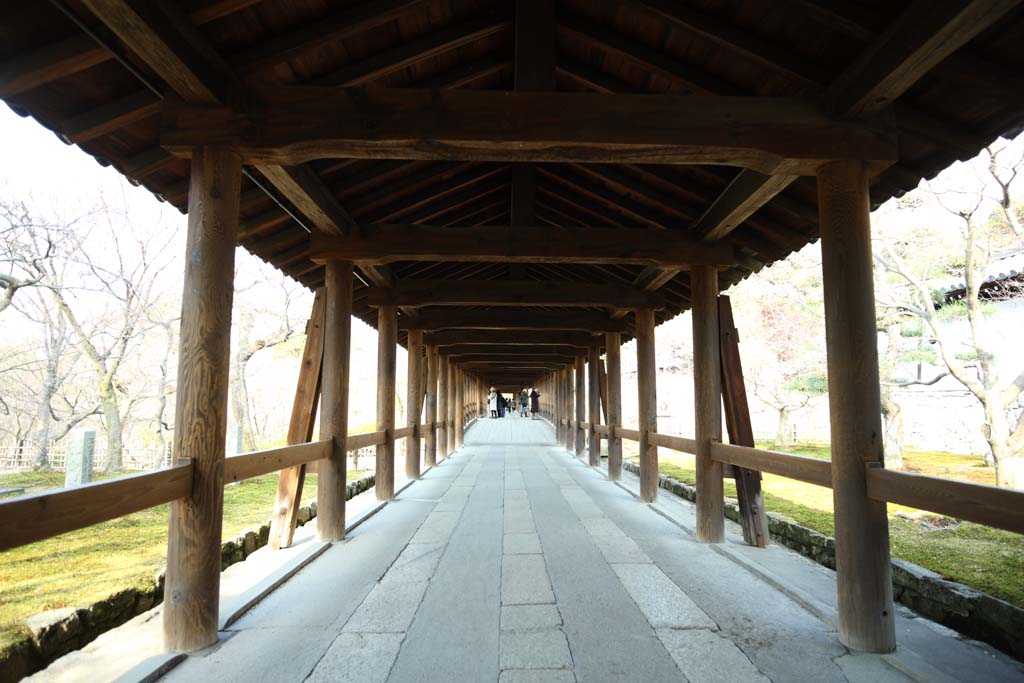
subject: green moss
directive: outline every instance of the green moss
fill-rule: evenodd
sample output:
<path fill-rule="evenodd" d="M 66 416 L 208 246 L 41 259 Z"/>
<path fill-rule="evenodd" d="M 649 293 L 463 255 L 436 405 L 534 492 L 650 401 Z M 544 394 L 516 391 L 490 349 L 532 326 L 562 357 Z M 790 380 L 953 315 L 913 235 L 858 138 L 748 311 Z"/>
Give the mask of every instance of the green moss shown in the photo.
<path fill-rule="evenodd" d="M 43 541 L 0 553 L 0 650 L 28 634 L 23 622 L 27 617 L 41 611 L 63 607 L 89 605 L 125 588 L 152 588 L 156 574 L 165 561 L 169 505 L 161 506 Z M 272 474 L 225 487 L 223 540 L 234 538 L 247 528 L 266 524 L 276 493 L 277 475 Z M 63 486 L 63 472 L 26 472 L 0 476 L 0 488 L 25 487 L 28 493 Z M 303 491 L 303 502 L 316 496 L 316 475 L 306 476 Z M 364 472 L 349 472 L 349 480 L 359 479 Z"/>

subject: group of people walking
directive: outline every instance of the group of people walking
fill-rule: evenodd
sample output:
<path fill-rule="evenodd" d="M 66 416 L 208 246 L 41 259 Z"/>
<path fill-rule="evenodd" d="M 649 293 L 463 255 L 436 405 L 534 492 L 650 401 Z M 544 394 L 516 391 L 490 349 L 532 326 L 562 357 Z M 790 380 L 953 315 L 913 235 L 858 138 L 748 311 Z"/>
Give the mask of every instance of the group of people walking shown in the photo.
<path fill-rule="evenodd" d="M 496 391 L 492 385 L 489 390 L 487 399 L 490 418 L 502 418 L 516 414 L 517 410 L 520 417 L 530 416 L 535 420 L 540 411 L 539 399 L 541 394 L 535 389 L 523 388 L 518 396 L 514 393 L 508 397 Z"/>

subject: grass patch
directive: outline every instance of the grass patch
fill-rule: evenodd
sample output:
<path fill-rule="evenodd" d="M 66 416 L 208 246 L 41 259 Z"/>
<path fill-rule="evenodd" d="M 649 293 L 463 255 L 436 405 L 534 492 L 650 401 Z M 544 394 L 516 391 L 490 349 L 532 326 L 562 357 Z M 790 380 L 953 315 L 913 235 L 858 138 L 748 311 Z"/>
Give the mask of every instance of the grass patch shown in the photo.
<path fill-rule="evenodd" d="M 15 549 L 0 553 L 0 650 L 28 635 L 24 620 L 35 613 L 54 608 L 86 606 L 125 588 L 153 586 L 155 574 L 165 562 L 169 505 L 161 506 Z M 247 528 L 261 525 L 268 520 L 276 493 L 277 474 L 270 474 L 225 487 L 223 539 L 228 541 Z M 25 487 L 27 493 L 63 487 L 64 474 L 60 472 L 24 472 L 0 476 L 0 488 Z M 301 500 L 307 501 L 316 497 L 317 475 L 307 475 Z M 363 471 L 349 472 L 349 481 L 362 477 Z"/>
<path fill-rule="evenodd" d="M 888 504 L 891 551 L 893 557 L 909 561 L 936 572 L 947 578 L 986 592 L 1024 608 L 1024 536 L 964 521 L 957 527 L 939 530 L 926 530 L 910 521 L 894 516 L 897 511 L 916 512 L 912 507 Z M 835 534 L 832 493 L 829 489 L 771 474 L 763 474 L 763 489 L 766 509 L 789 516 L 798 523 L 830 536 Z M 995 484 L 994 469 L 986 466 L 982 457 L 941 452 L 907 449 L 904 455 L 904 470 L 985 484 Z M 659 471 L 687 484 L 695 484 L 694 456 L 659 448 Z M 786 450 L 792 453 L 826 460 L 830 459 L 829 445 L 801 443 Z M 624 441 L 624 456 L 636 461 L 636 442 Z M 736 497 L 735 484 L 727 479 L 724 484 L 725 496 Z M 767 448 L 771 445 L 758 443 L 758 447 Z"/>

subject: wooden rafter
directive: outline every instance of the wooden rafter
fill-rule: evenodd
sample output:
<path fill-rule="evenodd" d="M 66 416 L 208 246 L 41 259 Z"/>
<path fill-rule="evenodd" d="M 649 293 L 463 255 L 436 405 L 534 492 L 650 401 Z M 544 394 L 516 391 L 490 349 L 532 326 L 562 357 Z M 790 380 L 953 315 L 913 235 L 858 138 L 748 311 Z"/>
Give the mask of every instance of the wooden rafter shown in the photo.
<path fill-rule="evenodd" d="M 574 331 L 592 333 L 627 330 L 625 322 L 601 313 L 559 311 L 555 312 L 532 310 L 525 311 L 511 310 L 480 310 L 422 309 L 416 320 L 399 319 L 399 329 L 447 330 L 454 329 L 498 330 L 543 330 Z"/>
<path fill-rule="evenodd" d="M 662 309 L 665 304 L 664 299 L 656 294 L 639 291 L 629 286 L 572 282 L 554 282 L 530 280 L 426 280 L 402 279 L 391 288 L 372 288 L 368 290 L 367 303 L 372 306 L 517 306 L 532 305 L 548 307 L 602 307 L 627 309 L 642 308 Z"/>

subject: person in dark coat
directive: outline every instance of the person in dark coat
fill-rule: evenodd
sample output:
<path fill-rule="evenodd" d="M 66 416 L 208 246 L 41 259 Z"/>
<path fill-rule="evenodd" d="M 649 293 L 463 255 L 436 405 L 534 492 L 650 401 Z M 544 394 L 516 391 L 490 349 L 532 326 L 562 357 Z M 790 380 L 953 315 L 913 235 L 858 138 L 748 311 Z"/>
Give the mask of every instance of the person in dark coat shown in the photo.
<path fill-rule="evenodd" d="M 532 418 L 535 420 L 540 411 L 540 407 L 539 400 L 541 394 L 538 392 L 536 388 L 533 388 L 530 394 Z"/>

